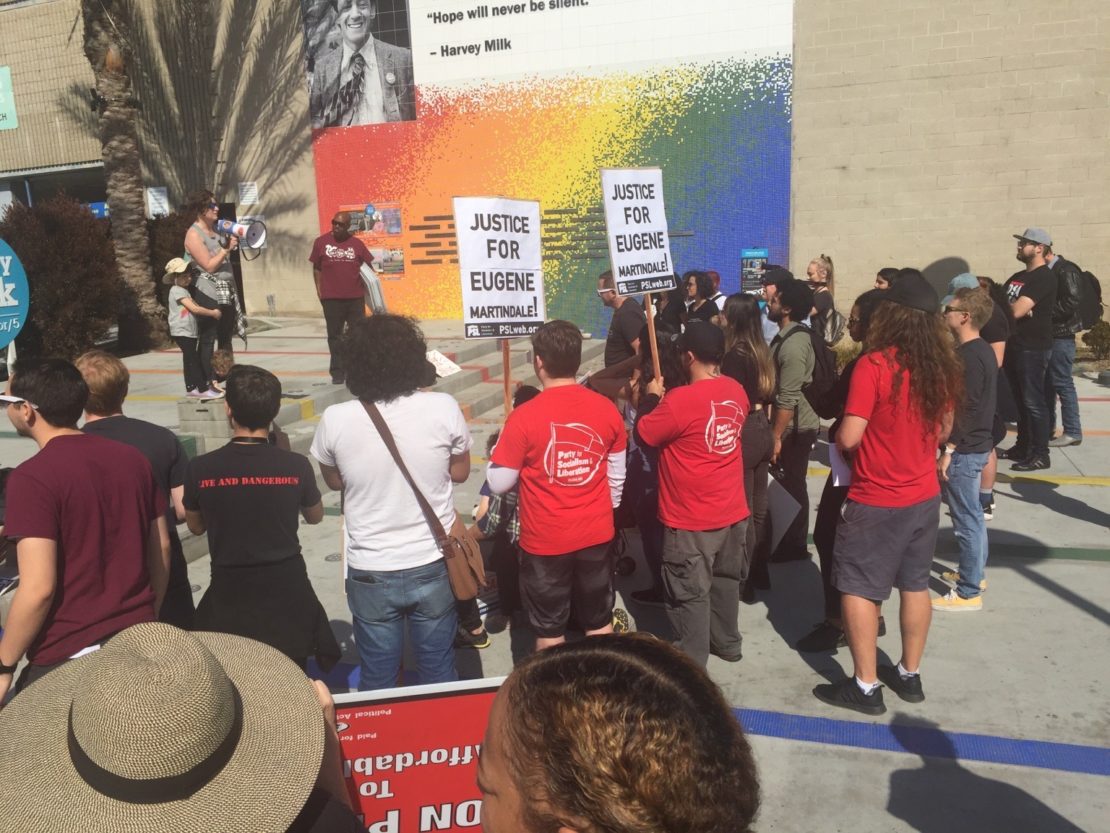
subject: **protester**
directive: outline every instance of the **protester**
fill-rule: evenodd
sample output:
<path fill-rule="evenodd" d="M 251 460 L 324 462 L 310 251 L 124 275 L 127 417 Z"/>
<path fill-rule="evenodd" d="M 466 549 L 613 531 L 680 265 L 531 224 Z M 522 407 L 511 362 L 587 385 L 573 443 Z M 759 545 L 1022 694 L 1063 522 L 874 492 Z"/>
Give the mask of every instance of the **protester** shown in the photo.
<path fill-rule="evenodd" d="M 202 190 L 190 194 L 182 211 L 185 215 L 196 217 L 186 234 L 184 244 L 186 259 L 195 263 L 204 272 L 195 283 L 195 289 L 218 304 L 220 316 L 216 318 L 215 340 L 221 350 L 233 351 L 232 336 L 236 334 L 245 340 L 245 321 L 230 262 L 231 253 L 238 248 L 238 238 L 233 235 L 221 236 L 215 229 L 219 208 L 212 191 Z M 200 325 L 200 339 L 210 344 L 212 339 L 212 325 Z"/>
<path fill-rule="evenodd" d="M 953 349 L 952 339 L 938 312 L 938 296 L 924 279 L 902 275 L 874 312 L 867 334 L 867 351 L 853 370 L 844 417 L 836 435 L 837 449 L 852 462 L 852 479 L 837 532 L 833 560 L 833 584 L 841 593 L 842 616 L 854 667 L 852 676 L 836 683 L 817 685 L 813 694 L 824 703 L 873 715 L 885 712 L 879 678 L 906 702 L 923 701 L 920 666 L 931 618 L 928 584 L 939 522 L 939 487 L 936 471 L 937 447 L 949 436 L 953 409 L 962 395 L 962 369 Z M 902 656 L 896 667 L 877 668 L 877 637 L 880 605 L 895 587 L 899 589 Z"/>
<path fill-rule="evenodd" d="M 799 503 L 800 508 L 797 515 L 785 532 L 772 556 L 775 561 L 805 559 L 810 557 L 807 547 L 809 516 L 809 501 L 807 483 L 809 457 L 815 443 L 821 422 L 801 391 L 812 380 L 816 359 L 809 329 L 802 322 L 808 318 L 813 305 L 813 292 L 804 282 L 790 281 L 773 294 L 768 303 L 768 315 L 779 327 L 779 332 L 770 345 L 776 366 L 778 385 L 775 395 L 772 428 L 774 439 L 772 463 L 777 463 L 781 471 L 780 485 Z"/>
<path fill-rule="evenodd" d="M 230 372 L 227 382 L 227 413 L 233 432 L 228 445 L 189 461 L 183 499 L 188 527 L 196 536 L 207 533 L 211 563 L 211 583 L 197 609 L 196 628 L 229 633 L 266 642 L 305 668 L 308 656 L 315 656 L 320 667 L 328 671 L 338 660 L 341 652 L 308 577 L 298 535 L 298 518 L 315 525 L 324 518 L 323 506 L 312 468 L 305 456 L 271 445 L 268 432 L 281 404 L 281 384 L 274 374 L 261 368 L 238 363 Z"/>
<path fill-rule="evenodd" d="M 701 320 L 713 323 L 719 313 L 717 305 L 711 299 L 716 293 L 710 277 L 705 271 L 693 270 L 685 273 L 683 280 L 687 290 L 686 321 Z"/>
<path fill-rule="evenodd" d="M 360 690 L 391 688 L 397 683 L 407 625 L 420 683 L 456 681 L 453 644 L 457 628 L 455 601 L 440 548 L 414 494 L 368 415 L 369 406 L 378 409 L 414 482 L 447 531 L 455 521 L 452 483 L 462 483 L 469 477 L 471 437 L 459 404 L 448 394 L 419 390 L 426 366 L 426 342 L 415 320 L 382 313 L 354 323 L 341 344 L 348 389 L 358 398 L 325 409 L 310 449 L 329 488 L 343 491 L 347 564 L 346 588 L 361 663 Z"/>
<path fill-rule="evenodd" d="M 725 304 L 727 299 L 726 295 L 720 291 L 720 286 L 721 278 L 719 273 L 714 270 L 706 270 L 706 274 L 710 277 L 713 289 L 713 295 L 708 299 L 717 305 L 718 311 L 723 313 Z"/>
<path fill-rule="evenodd" d="M 158 616 L 160 621 L 186 629 L 192 628 L 195 609 L 187 567 L 176 525 L 185 522 L 183 499 L 185 472 L 189 457 L 174 433 L 165 427 L 124 415 L 123 406 L 129 390 L 130 373 L 121 360 L 105 351 L 91 350 L 79 357 L 75 363 L 90 391 L 84 410 L 83 432 L 124 443 L 138 449 L 149 462 L 155 480 L 167 503 L 165 515 L 170 549 L 168 586 Z"/>
<path fill-rule="evenodd" d="M 346 212 L 339 212 L 332 218 L 330 231 L 316 238 L 308 259 L 313 265 L 313 276 L 317 295 L 324 314 L 329 354 L 329 370 L 333 384 L 344 384 L 345 374 L 338 344 L 346 326 L 350 327 L 365 317 L 365 289 L 360 272 L 362 263 L 370 267 L 374 258 L 362 241 L 350 233 L 351 218 Z"/>
<path fill-rule="evenodd" d="M 6 402 L 8 418 L 19 435 L 33 439 L 40 450 L 8 475 L 4 536 L 15 539 L 20 577 L 0 639 L 0 702 L 9 690 L 17 664 L 25 654 L 28 661 L 15 687 L 18 692 L 67 661 L 97 648 L 104 641 L 129 625 L 155 620 L 165 594 L 169 569 L 169 537 L 165 519 L 166 501 L 143 454 L 128 445 L 79 431 L 76 426 L 88 399 L 89 389 L 76 367 L 61 359 L 18 361 L 1 401 Z"/>
<path fill-rule="evenodd" d="M 655 327 L 670 327 L 675 333 L 680 332 L 686 321 L 686 291 L 681 277 L 676 274 L 675 279 L 678 285 L 674 289 L 659 293 L 655 296 L 657 300 L 655 318 Z"/>
<path fill-rule="evenodd" d="M 158 622 L 128 627 L 96 651 L 57 670 L 16 698 L 0 714 L 0 811 L 7 830 L 52 831 L 194 833 L 199 830 L 240 830 L 258 833 L 348 833 L 363 831 L 352 811 L 343 774 L 332 699 L 323 683 L 312 684 L 296 666 L 266 644 L 220 633 L 188 633 Z"/>
<path fill-rule="evenodd" d="M 997 366 L 994 352 L 980 334 L 980 329 L 991 319 L 992 303 L 987 292 L 977 287 L 958 289 L 954 296 L 944 299 L 944 319 L 959 343 L 957 350 L 964 372 L 964 398 L 956 413 L 953 429 L 938 460 L 938 473 L 945 486 L 945 493 L 960 554 L 958 572 L 945 572 L 942 577 L 955 583 L 954 589 L 932 601 L 932 609 L 940 611 L 973 611 L 982 609 L 981 591 L 985 586 L 984 572 L 988 554 L 988 541 L 986 523 L 979 498 L 982 472 L 993 448 L 992 432 L 996 405 Z"/>
<path fill-rule="evenodd" d="M 619 505 L 625 478 L 626 431 L 619 413 L 610 401 L 574 381 L 581 362 L 582 336 L 576 325 L 556 319 L 543 325 L 532 337 L 534 370 L 542 385 L 542 394 L 510 414 L 486 471 L 492 493 L 505 494 L 518 485 L 521 534 L 520 588 L 538 650 L 564 642 L 572 605 L 578 622 L 588 635 L 612 632 L 614 595 L 608 546 L 615 533 L 612 509 Z"/>
<path fill-rule="evenodd" d="M 667 616 L 676 637 L 675 644 L 703 666 L 711 653 L 731 663 L 741 660 L 741 637 L 738 627 L 738 609 L 742 578 L 747 572 L 747 518 L 751 515 L 744 494 L 744 468 L 740 445 L 742 426 L 750 410 L 747 395 L 733 377 L 718 375 L 726 346 L 722 329 L 708 322 L 691 320 L 678 342 L 690 383 L 668 392 L 659 378 L 650 381 L 640 405 L 635 428 L 636 443 L 659 449 L 659 518 L 664 526 L 662 575 Z"/>
<path fill-rule="evenodd" d="M 167 262 L 163 283 L 172 284 L 167 299 L 169 334 L 182 352 L 183 372 L 187 398 L 218 399 L 222 395 L 209 387 L 209 382 L 215 378 L 211 364 L 213 343 L 209 340 L 205 343 L 203 356 L 199 348 L 199 320 L 203 318 L 217 321 L 222 317 L 219 309 L 209 309 L 197 303 L 188 291 L 194 280 L 193 268 L 182 258 L 174 258 Z"/>
<path fill-rule="evenodd" d="M 813 533 L 814 545 L 818 552 L 824 601 L 824 619 L 794 645 L 797 650 L 804 653 L 823 653 L 847 646 L 847 639 L 844 634 L 840 594 L 833 584 L 833 559 L 837 528 L 840 523 L 842 509 L 848 494 L 849 485 L 843 474 L 830 471 L 825 483 L 816 513 Z M 866 340 L 871 318 L 877 306 L 886 296 L 882 290 L 871 289 L 859 296 L 851 309 L 848 324 L 850 337 L 866 351 Z M 859 361 L 858 355 L 850 361 L 841 372 L 831 396 L 837 405 L 838 417 L 830 427 L 828 433 L 830 456 L 834 455 L 836 436 L 844 417 L 844 408 L 847 401 L 853 372 Z M 886 635 L 885 619 L 879 615 L 879 636 Z"/>
<path fill-rule="evenodd" d="M 1056 401 L 1059 400 L 1063 433 L 1048 442 L 1050 448 L 1069 447 L 1081 444 L 1083 437 L 1078 398 L 1073 377 L 1073 369 L 1076 347 L 1075 336 L 1083 328 L 1080 310 L 1083 277 L 1082 270 L 1075 264 L 1055 254 L 1050 245 L 1045 251 L 1046 264 L 1058 277 L 1057 298 L 1052 311 L 1053 340 L 1045 385 L 1050 437 L 1056 432 Z"/>
<path fill-rule="evenodd" d="M 659 455 L 657 449 L 639 444 L 633 435 L 629 440 L 629 446 L 625 494 L 633 503 L 636 524 L 639 530 L 644 558 L 651 580 L 651 586 L 631 593 L 632 599 L 641 604 L 661 606 L 665 603 L 662 573 L 664 534 L 664 528 L 659 518 Z M 688 383 L 677 331 L 661 325 L 656 330 L 659 363 L 665 390 L 673 390 Z M 647 397 L 647 385 L 655 378 L 652 358 L 649 352 L 644 357 L 636 378 L 626 422 L 634 426 L 641 402 Z"/>
<path fill-rule="evenodd" d="M 1018 432 L 1015 444 L 999 455 L 1012 462 L 1011 470 L 1020 472 L 1048 469 L 1051 465 L 1049 449 L 1050 431 L 1045 385 L 1053 344 L 1052 312 L 1057 297 L 1058 275 L 1046 265 L 1046 252 L 1050 251 L 1052 242 L 1048 232 L 1040 228 L 1027 228 L 1023 234 L 1013 236 L 1018 240 L 1016 258 L 1025 264 L 1025 269 L 1014 274 L 1004 286 L 1014 323 L 1013 332 L 1008 342 L 1004 366 L 1018 406 Z"/>
<path fill-rule="evenodd" d="M 807 278 L 809 286 L 813 291 L 814 301 L 814 311 L 809 323 L 812 330 L 821 335 L 830 346 L 838 342 L 843 334 L 844 319 L 836 313 L 833 293 L 834 287 L 834 267 L 831 257 L 821 254 L 807 265 Z"/>
<path fill-rule="evenodd" d="M 646 321 L 646 315 L 642 306 L 634 297 L 617 295 L 612 272 L 608 270 L 599 275 L 597 293 L 605 306 L 611 308 L 613 312 L 605 344 L 604 363 L 607 368 L 635 358 L 638 354 L 640 343 L 640 333 Z"/>
<path fill-rule="evenodd" d="M 886 267 L 879 270 L 876 275 L 874 286 L 875 289 L 882 290 L 888 289 L 895 285 L 898 277 L 899 269 L 892 267 Z"/>
<path fill-rule="evenodd" d="M 759 806 L 759 787 L 753 753 L 722 693 L 700 667 L 666 644 L 643 634 L 588 639 L 529 656 L 516 666 L 493 702 L 478 768 L 478 787 L 482 794 L 481 824 L 486 833 L 543 833 L 547 831 L 605 831 L 611 833 L 747 833 Z"/>
<path fill-rule="evenodd" d="M 790 282 L 795 280 L 793 274 L 780 266 L 768 265 L 764 270 L 761 278 L 763 302 L 762 309 L 763 319 L 761 324 L 765 342 L 769 345 L 779 333 L 779 325 L 770 319 L 769 309 L 772 299 Z"/>
<path fill-rule="evenodd" d="M 777 382 L 776 366 L 762 335 L 761 322 L 762 316 L 758 299 L 754 295 L 739 293 L 729 297 L 724 307 L 725 354 L 721 364 L 721 373 L 734 379 L 744 388 L 750 404 L 750 411 L 743 424 L 741 439 L 744 473 L 744 491 L 751 514 L 747 529 L 746 548 L 749 555 L 749 568 L 741 580 L 745 599 L 754 599 L 754 589 L 769 589 L 770 534 L 767 497 L 769 464 L 775 446 L 768 416 Z"/>

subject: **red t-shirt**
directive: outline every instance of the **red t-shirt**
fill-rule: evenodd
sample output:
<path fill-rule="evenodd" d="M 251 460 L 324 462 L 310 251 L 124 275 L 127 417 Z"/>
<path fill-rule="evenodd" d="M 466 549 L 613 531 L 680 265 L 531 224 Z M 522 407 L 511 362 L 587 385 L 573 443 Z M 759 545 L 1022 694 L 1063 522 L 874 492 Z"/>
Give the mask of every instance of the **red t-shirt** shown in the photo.
<path fill-rule="evenodd" d="M 511 413 L 490 459 L 495 465 L 519 470 L 520 545 L 526 552 L 537 555 L 559 555 L 607 542 L 614 537 L 612 501 L 608 481 L 608 454 L 626 450 L 627 437 L 621 416 L 610 400 L 577 384 L 550 388 Z"/>
<path fill-rule="evenodd" d="M 661 448 L 659 471 L 659 518 L 668 527 L 693 531 L 717 529 L 734 524 L 749 516 L 744 487 L 744 475 L 741 448 L 741 427 L 749 412 L 749 400 L 742 386 L 730 377 L 720 376 L 670 390 L 657 407 L 637 422 L 637 434 L 648 445 Z"/>
<path fill-rule="evenodd" d="M 891 402 L 892 385 L 897 365 L 890 353 L 869 353 L 859 360 L 852 375 L 845 412 L 869 420 L 856 453 L 848 496 L 851 500 L 873 506 L 892 508 L 907 507 L 937 496 L 940 490 L 936 469 L 938 425 L 926 426 L 910 402 L 910 380 L 907 371 L 897 368 L 904 376 L 896 400 Z"/>
<path fill-rule="evenodd" d="M 27 652 L 29 662 L 42 666 L 59 662 L 131 625 L 154 620 L 154 594 L 150 585 L 145 548 L 152 523 L 167 507 L 144 454 L 131 446 L 94 435 L 80 434 L 55 437 L 38 453 L 12 471 L 7 486 L 7 502 L 4 534 L 11 538 L 44 538 L 57 542 L 57 588 L 46 621 Z"/>
<path fill-rule="evenodd" d="M 334 235 L 329 232 L 317 238 L 309 258 L 313 265 L 321 270 L 320 289 L 320 299 L 348 299 L 364 297 L 364 287 L 359 271 L 362 263 L 370 265 L 374 259 L 362 241 L 353 236 L 340 243 L 336 241 Z"/>

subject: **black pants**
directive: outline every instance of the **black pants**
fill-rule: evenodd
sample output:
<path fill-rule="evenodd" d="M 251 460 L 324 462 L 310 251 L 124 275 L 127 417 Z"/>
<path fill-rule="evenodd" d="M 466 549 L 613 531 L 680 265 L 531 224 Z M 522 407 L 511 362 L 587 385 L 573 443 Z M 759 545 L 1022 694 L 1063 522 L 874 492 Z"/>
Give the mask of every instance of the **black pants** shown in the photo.
<path fill-rule="evenodd" d="M 216 337 L 217 345 L 220 350 L 233 351 L 232 338 L 236 330 L 236 312 L 233 304 L 222 304 L 218 307 L 222 315 L 217 322 Z"/>
<path fill-rule="evenodd" d="M 834 486 L 831 474 L 826 481 L 816 514 L 813 536 L 815 546 L 818 552 L 824 597 L 826 619 L 841 619 L 840 594 L 832 584 L 832 569 L 834 545 L 842 507 L 847 497 L 848 486 Z"/>
<path fill-rule="evenodd" d="M 750 579 L 758 586 L 766 586 L 769 580 L 768 571 L 770 536 L 767 495 L 769 463 L 773 448 L 773 436 L 765 409 L 751 412 L 742 425 L 741 446 L 743 459 L 745 495 L 751 515 L 747 530 L 747 549 L 749 562 L 741 576 L 741 585 Z"/>
<path fill-rule="evenodd" d="M 1018 411 L 1016 447 L 1036 456 L 1045 456 L 1049 455 L 1050 421 L 1045 392 L 1045 382 L 1051 349 L 1039 350 L 1030 350 L 1007 344 L 1003 368 L 1013 391 Z"/>
<path fill-rule="evenodd" d="M 506 531 L 502 530 L 495 535 L 491 560 L 497 579 L 500 612 L 506 617 L 522 609 L 519 580 L 519 553 L 517 545 L 513 543 Z"/>
<path fill-rule="evenodd" d="M 350 299 L 321 299 L 326 326 L 327 340 L 330 356 L 329 371 L 333 379 L 341 379 L 345 376 L 339 349 L 339 343 L 345 327 L 349 327 L 365 317 L 365 306 L 362 298 Z"/>
<path fill-rule="evenodd" d="M 173 339 L 182 352 L 183 375 L 187 391 L 197 390 L 202 392 L 208 389 L 208 380 L 201 365 L 198 347 L 198 339 L 184 336 L 174 336 Z"/>
<path fill-rule="evenodd" d="M 197 349 L 201 372 L 205 380 L 205 389 L 215 379 L 212 368 L 212 358 L 217 337 L 217 323 L 215 319 L 205 316 L 198 316 L 198 342 Z"/>
<path fill-rule="evenodd" d="M 779 461 L 782 471 L 781 484 L 800 505 L 798 514 L 788 528 L 771 559 L 778 561 L 801 558 L 807 556 L 809 503 L 807 477 L 810 455 L 817 437 L 817 430 L 798 430 L 789 427 L 783 435 Z"/>

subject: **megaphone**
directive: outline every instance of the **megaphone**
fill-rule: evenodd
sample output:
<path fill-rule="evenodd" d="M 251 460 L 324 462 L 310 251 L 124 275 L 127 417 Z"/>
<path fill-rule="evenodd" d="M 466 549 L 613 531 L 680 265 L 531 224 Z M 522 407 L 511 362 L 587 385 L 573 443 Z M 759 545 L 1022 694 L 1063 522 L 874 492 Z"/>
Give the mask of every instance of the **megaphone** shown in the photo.
<path fill-rule="evenodd" d="M 259 220 L 251 220 L 244 222 L 225 220 L 218 220 L 215 226 L 216 230 L 221 234 L 234 236 L 239 239 L 242 246 L 251 249 L 259 249 L 263 247 L 266 241 L 267 231 L 265 224 Z"/>

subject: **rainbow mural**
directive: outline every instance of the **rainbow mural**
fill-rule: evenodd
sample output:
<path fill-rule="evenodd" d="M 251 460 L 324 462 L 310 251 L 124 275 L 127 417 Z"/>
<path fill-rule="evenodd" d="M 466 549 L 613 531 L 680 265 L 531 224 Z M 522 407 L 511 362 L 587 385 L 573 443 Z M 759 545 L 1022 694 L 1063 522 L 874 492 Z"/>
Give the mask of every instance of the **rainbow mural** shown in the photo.
<path fill-rule="evenodd" d="M 596 277 L 608 264 L 599 176 L 600 167 L 661 166 L 674 259 L 680 269 L 711 268 L 720 272 L 724 292 L 738 290 L 742 247 L 767 247 L 774 262 L 785 262 L 788 249 L 791 61 L 788 55 L 760 57 L 730 57 L 610 71 L 596 76 L 565 74 L 490 81 L 467 85 L 418 85 L 416 121 L 317 130 L 313 140 L 322 230 L 337 207 L 400 206 L 401 226 L 388 236 L 362 231 L 372 249 L 392 249 L 403 262 L 382 277 L 388 308 L 423 318 L 461 319 L 461 294 L 451 210 L 452 196 L 498 195 L 541 201 L 548 317 L 570 319 L 595 336 L 605 333 L 610 313 L 596 300 Z"/>

